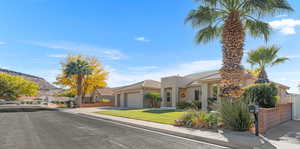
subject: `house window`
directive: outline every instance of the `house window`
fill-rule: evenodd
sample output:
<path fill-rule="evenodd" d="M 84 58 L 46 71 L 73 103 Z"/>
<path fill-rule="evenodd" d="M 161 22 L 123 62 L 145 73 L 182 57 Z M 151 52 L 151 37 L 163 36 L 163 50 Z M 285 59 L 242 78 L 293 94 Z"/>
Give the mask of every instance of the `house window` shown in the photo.
<path fill-rule="evenodd" d="M 200 92 L 199 89 L 195 89 L 194 92 L 194 98 L 197 102 L 199 100 L 199 96 Z"/>
<path fill-rule="evenodd" d="M 171 100 L 171 93 L 169 92 L 167 92 L 166 95 L 167 102 L 170 102 Z"/>
<path fill-rule="evenodd" d="M 196 88 L 194 91 L 194 100 L 199 101 L 202 95 L 202 88 L 200 87 L 201 88 Z"/>

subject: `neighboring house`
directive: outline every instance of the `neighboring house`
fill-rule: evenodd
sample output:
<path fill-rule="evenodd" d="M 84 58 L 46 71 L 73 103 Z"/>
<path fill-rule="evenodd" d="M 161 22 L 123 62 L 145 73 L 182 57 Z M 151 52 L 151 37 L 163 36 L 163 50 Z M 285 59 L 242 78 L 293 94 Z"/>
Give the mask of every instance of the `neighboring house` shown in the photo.
<path fill-rule="evenodd" d="M 115 98 L 114 93 L 114 88 L 98 88 L 94 90 L 91 95 L 91 98 L 93 102 L 96 102 L 102 99 L 107 99 L 113 102 L 114 102 Z"/>
<path fill-rule="evenodd" d="M 150 92 L 153 93 L 160 93 L 160 82 L 152 80 L 147 80 L 133 84 L 121 87 L 116 88 L 114 92 L 116 103 L 115 101 L 115 106 L 120 107 L 140 108 L 147 108 L 151 106 L 150 100 L 145 98 L 144 99 L 144 95 Z"/>
<path fill-rule="evenodd" d="M 161 88 L 162 104 L 161 102 L 162 107 L 171 107 L 175 108 L 177 103 L 184 101 L 188 102 L 197 101 L 202 102 L 202 110 L 206 111 L 208 107 L 208 98 L 211 97 L 217 98 L 220 103 L 220 99 L 218 96 L 220 91 L 219 84 L 221 78 L 218 70 L 214 71 L 210 71 L 198 73 L 193 74 L 185 76 L 175 76 L 165 77 L 161 79 Z M 279 89 L 280 103 L 285 103 L 290 102 L 290 97 L 287 92 L 290 87 L 277 83 L 276 83 Z M 249 73 L 245 72 L 244 78 L 242 79 L 241 86 L 246 86 L 255 83 L 256 77 Z"/>

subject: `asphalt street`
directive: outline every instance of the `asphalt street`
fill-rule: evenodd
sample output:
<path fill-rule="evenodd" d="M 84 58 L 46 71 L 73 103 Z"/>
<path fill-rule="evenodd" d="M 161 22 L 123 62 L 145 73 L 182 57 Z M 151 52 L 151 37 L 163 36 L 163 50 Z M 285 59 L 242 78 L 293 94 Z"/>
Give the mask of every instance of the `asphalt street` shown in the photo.
<path fill-rule="evenodd" d="M 210 144 L 177 137 L 151 132 L 141 130 L 99 120 L 92 119 L 77 115 L 56 111 L 37 111 L 33 112 L 0 112 L 0 149 L 201 149 L 222 148 L 217 146 Z"/>

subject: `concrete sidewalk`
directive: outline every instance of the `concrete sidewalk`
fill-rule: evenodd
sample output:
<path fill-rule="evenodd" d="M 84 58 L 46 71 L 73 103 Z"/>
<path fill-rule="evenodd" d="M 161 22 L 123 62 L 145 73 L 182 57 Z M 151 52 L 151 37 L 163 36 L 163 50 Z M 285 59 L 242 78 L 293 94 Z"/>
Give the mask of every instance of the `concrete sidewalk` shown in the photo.
<path fill-rule="evenodd" d="M 110 108 L 81 108 L 77 109 L 66 109 L 62 111 L 87 116 L 94 118 L 102 119 L 120 123 L 150 130 L 157 131 L 196 140 L 203 141 L 215 144 L 232 148 L 259 148 L 264 149 L 287 148 L 300 148 L 300 145 L 279 141 L 266 139 L 264 136 L 257 137 L 252 134 L 248 132 L 237 132 L 226 130 L 197 129 L 193 129 L 181 127 L 177 127 L 170 125 L 151 122 L 120 117 L 105 115 L 97 114 L 93 112 L 104 110 L 110 110 Z"/>

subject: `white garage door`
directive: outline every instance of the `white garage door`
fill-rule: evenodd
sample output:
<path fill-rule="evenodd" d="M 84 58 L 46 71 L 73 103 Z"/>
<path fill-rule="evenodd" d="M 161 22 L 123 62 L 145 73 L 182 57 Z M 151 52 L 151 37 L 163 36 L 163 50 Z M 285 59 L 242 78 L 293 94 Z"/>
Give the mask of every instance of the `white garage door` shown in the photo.
<path fill-rule="evenodd" d="M 299 120 L 300 120 L 300 95 L 292 95 L 293 101 L 293 111 L 294 119 Z"/>
<path fill-rule="evenodd" d="M 127 105 L 128 107 L 137 108 L 142 108 L 142 100 L 141 95 L 138 91 L 137 93 L 128 93 L 127 96 Z"/>

